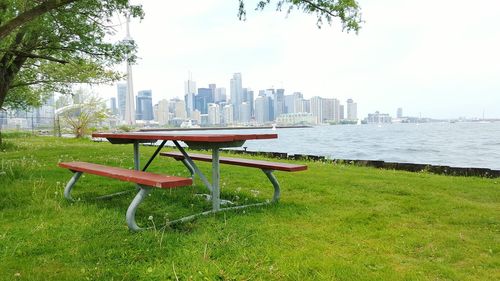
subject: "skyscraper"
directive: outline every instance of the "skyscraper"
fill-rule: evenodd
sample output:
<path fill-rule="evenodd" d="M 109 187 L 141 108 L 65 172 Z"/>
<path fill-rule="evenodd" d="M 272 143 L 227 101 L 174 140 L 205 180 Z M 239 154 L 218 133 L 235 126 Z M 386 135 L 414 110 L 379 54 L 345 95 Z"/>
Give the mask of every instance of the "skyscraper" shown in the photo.
<path fill-rule="evenodd" d="M 270 115 L 270 109 L 272 109 L 271 97 L 267 96 L 259 96 L 255 101 L 255 118 L 258 123 L 264 123 L 268 122 L 272 120 Z"/>
<path fill-rule="evenodd" d="M 209 88 L 211 91 L 212 96 L 211 99 L 213 101 L 215 101 L 215 96 L 216 88 L 217 88 L 215 83 L 211 83 L 213 84 L 209 84 Z"/>
<path fill-rule="evenodd" d="M 117 84 L 117 94 L 118 108 L 120 119 L 120 120 L 124 121 L 125 120 L 126 102 L 126 97 L 128 92 L 126 83 L 121 83 Z"/>
<path fill-rule="evenodd" d="M 222 116 L 223 118 L 222 123 L 226 125 L 232 124 L 234 123 L 233 116 L 234 116 L 233 111 L 233 105 L 231 104 L 226 104 L 225 106 L 224 104 Z"/>
<path fill-rule="evenodd" d="M 231 103 L 233 106 L 233 117 L 235 122 L 239 121 L 240 110 L 240 106 L 242 102 L 242 94 L 243 90 L 242 85 L 242 78 L 241 73 L 234 73 L 232 78 L 230 80 L 230 93 Z"/>
<path fill-rule="evenodd" d="M 186 110 L 185 101 L 177 98 L 178 99 L 172 99 L 170 103 L 171 103 L 173 108 L 174 118 L 184 119 L 187 117 Z"/>
<path fill-rule="evenodd" d="M 402 118 L 403 116 L 403 109 L 402 108 L 398 108 L 397 111 L 397 116 L 396 114 L 397 118 Z"/>
<path fill-rule="evenodd" d="M 119 114 L 118 113 L 118 111 L 116 99 L 115 97 L 111 97 L 110 100 L 110 110 L 113 115 Z"/>
<path fill-rule="evenodd" d="M 207 105 L 208 109 L 208 124 L 211 125 L 219 125 L 221 120 L 220 115 L 220 108 L 218 104 L 212 103 L 210 103 Z"/>
<path fill-rule="evenodd" d="M 215 89 L 214 102 L 217 103 L 225 102 L 227 101 L 226 92 L 226 88 L 217 88 Z"/>
<path fill-rule="evenodd" d="M 159 125 L 163 125 L 168 124 L 170 118 L 169 113 L 169 104 L 168 100 L 164 99 L 163 99 L 158 102 L 157 113 L 157 117 L 156 119 Z"/>
<path fill-rule="evenodd" d="M 194 100 L 196 92 L 196 82 L 191 80 L 193 79 L 192 78 L 191 73 L 189 73 L 189 77 L 187 81 L 186 80 L 184 84 L 185 90 L 185 102 L 187 117 L 191 117 L 191 112 L 195 109 L 195 105 Z"/>
<path fill-rule="evenodd" d="M 285 105 L 284 94 L 285 90 L 283 89 L 277 89 L 275 93 L 274 92 L 273 103 L 273 110 L 274 116 L 273 120 L 277 118 L 280 115 L 284 113 L 285 113 Z"/>
<path fill-rule="evenodd" d="M 251 110 L 250 103 L 248 102 L 244 102 L 241 104 L 240 113 L 240 122 L 246 123 L 250 122 L 251 116 Z"/>
<path fill-rule="evenodd" d="M 153 115 L 152 98 L 152 91 L 150 90 L 143 90 L 138 92 L 138 96 L 136 98 L 136 119 L 139 120 L 144 120 L 149 121 L 154 119 Z"/>
<path fill-rule="evenodd" d="M 207 114 L 208 112 L 208 104 L 214 102 L 213 99 L 212 90 L 209 88 L 198 88 L 198 93 L 195 97 L 195 109 L 199 110 L 202 114 Z"/>
<path fill-rule="evenodd" d="M 335 103 L 334 99 L 328 98 L 323 98 L 322 101 L 322 116 L 323 120 L 334 121 L 335 117 L 334 110 L 335 112 L 334 106 L 335 108 Z"/>
<path fill-rule="evenodd" d="M 310 109 L 312 114 L 316 119 L 316 123 L 318 123 L 318 124 L 323 122 L 323 100 L 321 97 L 317 96 L 310 98 Z"/>
<path fill-rule="evenodd" d="M 347 102 L 346 107 L 347 105 L 347 120 L 354 121 L 355 121 L 358 119 L 357 116 L 357 103 L 354 103 L 352 99 L 348 99 Z"/>

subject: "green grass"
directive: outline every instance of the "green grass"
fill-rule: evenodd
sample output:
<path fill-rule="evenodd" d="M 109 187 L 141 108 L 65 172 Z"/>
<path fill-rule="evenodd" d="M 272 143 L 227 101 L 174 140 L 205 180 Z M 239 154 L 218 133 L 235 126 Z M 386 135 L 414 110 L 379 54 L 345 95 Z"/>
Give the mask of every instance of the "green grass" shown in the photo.
<path fill-rule="evenodd" d="M 0 152 L 0 280 L 331 280 L 500 280 L 500 179 L 453 177 L 314 162 L 307 162 L 309 171 L 293 173 L 275 172 L 282 186 L 282 200 L 276 205 L 211 215 L 171 228 L 160 228 L 165 221 L 210 208 L 210 204 L 193 195 L 204 190 L 199 180 L 195 186 L 169 190 L 155 190 L 139 207 L 137 218 L 139 225 L 155 226 L 155 230 L 131 233 L 125 225 L 125 212 L 134 194 L 101 201 L 91 200 L 96 196 L 133 188 L 133 184 L 90 175 L 81 178 L 73 192 L 77 203 L 68 203 L 61 194 L 71 175 L 69 171 L 57 167 L 57 162 L 78 160 L 132 168 L 132 146 L 78 140 L 23 135 L 9 137 L 7 141 L 15 143 L 16 149 Z M 242 203 L 265 200 L 272 197 L 272 186 L 260 170 L 241 167 L 221 166 L 222 197 Z M 156 158 L 149 171 L 188 176 L 182 164 L 171 159 Z M 144 156 L 152 154 L 154 147 L 141 147 Z M 202 170 L 209 174 L 209 163 L 198 163 Z"/>

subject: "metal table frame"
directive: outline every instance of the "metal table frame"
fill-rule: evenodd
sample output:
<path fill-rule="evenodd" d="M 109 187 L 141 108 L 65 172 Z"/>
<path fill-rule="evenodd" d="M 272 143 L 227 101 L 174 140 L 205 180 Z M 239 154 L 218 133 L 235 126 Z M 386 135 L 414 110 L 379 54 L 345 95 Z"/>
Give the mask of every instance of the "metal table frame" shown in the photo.
<path fill-rule="evenodd" d="M 190 147 L 208 149 L 212 149 L 212 182 L 209 181 L 189 155 L 181 145 L 178 140 L 172 140 L 176 147 L 184 155 L 183 164 L 187 167 L 193 179 L 196 174 L 203 183 L 210 193 L 209 197 L 212 202 L 212 208 L 211 210 L 177 219 L 169 222 L 168 225 L 179 223 L 191 220 L 197 217 L 223 211 L 233 210 L 255 206 L 259 206 L 278 201 L 280 195 L 279 184 L 271 171 L 263 170 L 267 177 L 272 183 L 275 190 L 273 200 L 264 202 L 230 207 L 221 208 L 221 202 L 226 203 L 230 201 L 220 200 L 220 171 L 219 154 L 221 148 L 232 147 L 241 147 L 246 140 L 236 140 L 225 142 L 194 141 L 190 140 L 182 140 Z M 143 230 L 137 224 L 135 220 L 135 214 L 138 207 L 151 191 L 151 187 L 137 185 L 138 192 L 127 209 L 126 217 L 126 221 L 129 228 L 134 231 Z M 133 143 L 134 161 L 134 170 L 140 170 L 140 157 L 139 144 L 146 140 L 140 139 L 134 139 L 128 141 L 118 141 L 114 143 Z M 152 162 L 157 156 L 168 140 L 164 139 L 141 170 L 145 172 Z M 276 138 L 277 134 L 270 134 L 270 136 L 265 138 Z M 113 137 L 109 135 L 108 140 L 113 143 L 114 142 L 109 139 Z M 122 191 L 116 194 L 123 194 Z M 109 195 L 104 197 L 111 197 Z"/>

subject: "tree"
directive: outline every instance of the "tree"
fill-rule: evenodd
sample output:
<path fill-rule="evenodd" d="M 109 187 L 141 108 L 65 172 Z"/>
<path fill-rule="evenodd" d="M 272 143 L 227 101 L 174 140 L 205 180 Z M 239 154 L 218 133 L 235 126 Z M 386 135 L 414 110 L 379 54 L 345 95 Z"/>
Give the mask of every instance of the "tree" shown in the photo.
<path fill-rule="evenodd" d="M 110 67 L 127 59 L 133 61 L 136 46 L 132 40 L 115 43 L 106 42 L 105 35 L 114 33 L 112 17 L 118 13 L 142 18 L 143 12 L 140 6 L 130 5 L 127 0 L 24 0 L 0 0 L 0 108 L 24 108 L 40 105 L 46 97 L 55 92 L 69 93 L 74 83 L 101 83 L 114 81 L 120 79 L 121 75 Z"/>
<path fill-rule="evenodd" d="M 5 105 L 11 108 L 22 108 L 39 105 L 47 95 L 55 92 L 68 93 L 73 83 L 98 83 L 114 81 L 121 77 L 119 73 L 111 70 L 111 66 L 123 61 L 127 58 L 134 59 L 132 54 L 136 47 L 134 43 L 130 41 L 112 43 L 105 41 L 105 35 L 115 32 L 110 19 L 117 13 L 127 14 L 137 17 L 143 17 L 142 7 L 130 5 L 127 0 L 28 0 L 24 1 L 10 0 L 1 0 L 0 5 L 0 108 Z"/>
<path fill-rule="evenodd" d="M 317 25 L 320 29 L 324 22 L 331 24 L 333 19 L 338 18 L 342 25 L 342 29 L 348 32 L 353 31 L 358 32 L 362 21 L 361 18 L 360 7 L 356 0 L 278 0 L 274 1 L 270 0 L 260 0 L 257 5 L 256 10 L 262 10 L 271 4 L 271 2 L 275 2 L 275 7 L 277 11 L 285 10 L 287 15 L 296 9 L 308 14 L 314 14 L 317 18 Z M 238 17 L 243 21 L 246 17 L 245 0 L 239 0 L 239 6 Z"/>
<path fill-rule="evenodd" d="M 87 135 L 91 132 L 90 128 L 94 125 L 97 126 L 102 121 L 106 119 L 109 115 L 109 111 L 106 106 L 105 102 L 94 94 L 79 90 L 75 95 L 75 100 L 77 102 L 59 109 L 61 111 L 59 116 L 65 126 L 69 127 L 71 131 L 78 139 Z"/>

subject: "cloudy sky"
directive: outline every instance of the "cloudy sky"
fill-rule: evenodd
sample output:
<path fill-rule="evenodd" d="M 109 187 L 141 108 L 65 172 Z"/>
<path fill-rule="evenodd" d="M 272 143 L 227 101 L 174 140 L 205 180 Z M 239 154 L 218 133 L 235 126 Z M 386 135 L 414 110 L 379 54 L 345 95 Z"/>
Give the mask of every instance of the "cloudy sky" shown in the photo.
<path fill-rule="evenodd" d="M 229 87 L 229 80 L 234 72 L 242 72 L 244 86 L 254 90 L 283 87 L 288 95 L 299 90 L 307 98 L 318 96 L 339 98 L 343 104 L 348 97 L 357 101 L 361 117 L 376 110 L 394 115 L 398 107 L 402 107 L 405 115 L 441 118 L 470 117 L 500 117 L 500 0 L 380 0 L 376 1 L 360 0 L 364 22 L 359 34 L 342 32 L 340 25 L 334 22 L 332 26 L 325 25 L 322 29 L 317 29 L 315 16 L 295 12 L 287 17 L 285 13 L 275 12 L 271 6 L 264 12 L 252 11 L 256 1 L 247 0 L 248 19 L 243 22 L 237 19 L 237 0 L 186 0 L 182 1 L 135 1 L 143 5 L 146 15 L 144 21 L 132 20 L 131 32 L 139 47 L 139 62 L 133 67 L 134 90 L 152 89 L 154 102 L 164 98 L 183 97 L 184 83 L 190 71 L 198 87 L 207 87 L 209 83 L 216 83 L 218 87 Z M 95 89 L 106 97 L 116 96 L 116 87 L 111 86 Z M 125 27 L 118 32 L 119 39 L 125 36 Z M 116 68 L 125 71 L 125 65 Z"/>

